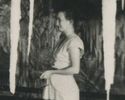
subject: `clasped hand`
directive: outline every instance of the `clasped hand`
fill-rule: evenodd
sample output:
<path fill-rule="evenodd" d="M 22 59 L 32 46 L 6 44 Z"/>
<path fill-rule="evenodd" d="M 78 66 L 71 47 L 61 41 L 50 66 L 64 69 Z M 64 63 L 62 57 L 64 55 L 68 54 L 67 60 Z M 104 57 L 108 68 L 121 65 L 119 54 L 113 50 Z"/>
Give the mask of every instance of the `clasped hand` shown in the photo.
<path fill-rule="evenodd" d="M 40 79 L 49 79 L 52 74 L 52 70 L 47 70 L 49 71 L 45 71 L 40 77 Z"/>

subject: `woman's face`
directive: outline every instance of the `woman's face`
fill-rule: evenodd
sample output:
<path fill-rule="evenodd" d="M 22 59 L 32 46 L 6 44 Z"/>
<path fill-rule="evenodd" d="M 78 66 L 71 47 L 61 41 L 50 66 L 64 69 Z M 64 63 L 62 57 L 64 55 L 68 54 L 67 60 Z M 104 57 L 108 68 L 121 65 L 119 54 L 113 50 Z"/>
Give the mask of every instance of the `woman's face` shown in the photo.
<path fill-rule="evenodd" d="M 59 31 L 64 32 L 67 30 L 69 25 L 70 25 L 70 21 L 66 19 L 65 14 L 63 12 L 59 12 L 57 18 L 56 26 L 57 25 L 59 29 Z"/>

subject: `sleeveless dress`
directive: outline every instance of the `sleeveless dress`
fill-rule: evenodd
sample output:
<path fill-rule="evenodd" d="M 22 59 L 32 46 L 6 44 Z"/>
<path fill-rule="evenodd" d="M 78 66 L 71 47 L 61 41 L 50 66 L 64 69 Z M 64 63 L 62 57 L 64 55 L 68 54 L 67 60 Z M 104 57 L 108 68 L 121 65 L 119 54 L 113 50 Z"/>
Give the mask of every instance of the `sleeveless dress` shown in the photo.
<path fill-rule="evenodd" d="M 64 75 L 58 74 L 54 74 L 49 78 L 51 79 L 47 79 L 47 84 L 48 84 L 45 88 L 43 94 L 43 99 L 46 100 L 79 100 L 79 89 L 77 85 L 73 76 L 74 75 Z M 53 68 L 60 69 L 66 68 L 70 66 L 71 64 L 70 57 L 68 51 L 68 50 L 70 47 L 77 48 L 81 51 L 80 52 L 81 58 L 84 52 L 84 48 L 82 40 L 79 38 L 80 37 L 76 35 L 72 37 L 63 43 L 62 44 L 56 53 L 55 57 L 55 61 L 54 66 L 52 66 Z"/>

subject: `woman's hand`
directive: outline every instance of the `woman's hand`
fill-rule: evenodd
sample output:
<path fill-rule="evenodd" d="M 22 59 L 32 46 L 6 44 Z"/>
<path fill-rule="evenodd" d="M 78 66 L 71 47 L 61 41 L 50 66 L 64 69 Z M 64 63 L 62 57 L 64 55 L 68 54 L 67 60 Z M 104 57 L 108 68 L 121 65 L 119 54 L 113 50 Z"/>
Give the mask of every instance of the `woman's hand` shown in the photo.
<path fill-rule="evenodd" d="M 52 74 L 52 70 L 47 70 L 49 71 L 45 71 L 40 77 L 40 79 L 49 79 Z"/>

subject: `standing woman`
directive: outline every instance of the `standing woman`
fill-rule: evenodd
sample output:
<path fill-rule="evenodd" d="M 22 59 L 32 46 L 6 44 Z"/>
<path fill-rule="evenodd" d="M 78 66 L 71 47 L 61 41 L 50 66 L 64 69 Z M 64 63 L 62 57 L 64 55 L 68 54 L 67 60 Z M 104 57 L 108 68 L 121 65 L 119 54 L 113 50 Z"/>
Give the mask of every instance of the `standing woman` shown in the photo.
<path fill-rule="evenodd" d="M 55 62 L 53 66 L 52 67 L 56 69 L 54 70 L 49 70 L 44 72 L 40 77 L 42 79 L 47 79 L 47 85 L 44 92 L 43 99 L 48 100 L 79 100 L 79 89 L 77 85 L 73 76 L 74 74 L 78 74 L 80 69 L 80 58 L 82 57 L 84 50 L 83 42 L 82 41 L 79 37 L 79 36 L 75 34 L 74 26 L 74 22 L 71 13 L 69 13 L 65 11 L 62 11 L 58 13 L 57 18 L 57 27 L 58 27 L 60 32 L 65 35 L 65 38 L 63 42 L 61 42 L 61 44 L 55 48 L 55 52 L 54 54 L 55 58 Z"/>

